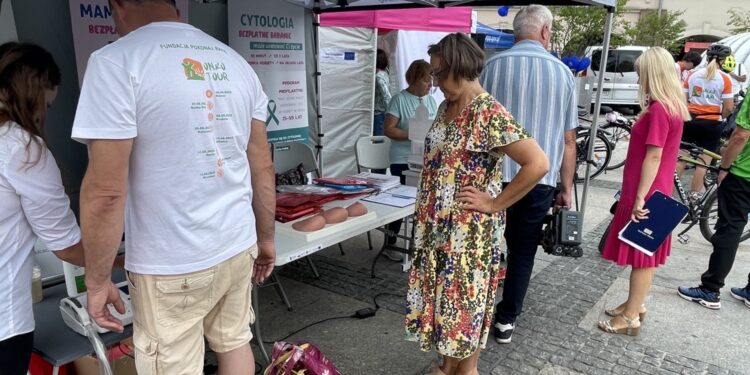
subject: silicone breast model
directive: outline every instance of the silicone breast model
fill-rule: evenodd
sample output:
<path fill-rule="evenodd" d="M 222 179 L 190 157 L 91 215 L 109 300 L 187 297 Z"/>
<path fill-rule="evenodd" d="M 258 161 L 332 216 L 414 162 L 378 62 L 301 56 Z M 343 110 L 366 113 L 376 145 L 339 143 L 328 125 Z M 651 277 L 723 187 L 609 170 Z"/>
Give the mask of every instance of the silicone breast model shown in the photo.
<path fill-rule="evenodd" d="M 357 202 L 353 204 L 346 208 L 348 212 L 349 217 L 354 217 L 361 216 L 367 213 L 368 211 L 367 207 L 363 204 L 359 202 Z"/>
<path fill-rule="evenodd" d="M 321 215 L 316 215 L 311 217 L 292 224 L 292 228 L 298 231 L 307 232 L 311 232 L 316 231 L 323 228 L 326 223 L 326 219 Z"/>
<path fill-rule="evenodd" d="M 324 216 L 326 224 L 333 224 L 340 223 L 346 220 L 348 216 L 348 212 L 347 209 L 340 207 L 335 207 L 325 211 L 321 214 Z"/>

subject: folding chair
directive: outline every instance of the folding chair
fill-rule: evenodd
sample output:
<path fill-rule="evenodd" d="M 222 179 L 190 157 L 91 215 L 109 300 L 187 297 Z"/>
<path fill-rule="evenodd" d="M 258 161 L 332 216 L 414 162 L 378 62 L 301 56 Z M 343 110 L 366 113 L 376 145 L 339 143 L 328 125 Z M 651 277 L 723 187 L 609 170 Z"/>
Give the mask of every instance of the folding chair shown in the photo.
<path fill-rule="evenodd" d="M 292 143 L 272 144 L 272 155 L 274 167 L 276 173 L 281 173 L 296 167 L 302 162 L 305 173 L 312 173 L 314 178 L 319 178 L 320 176 L 316 158 L 312 149 L 307 145 L 301 142 L 290 142 Z"/>
<path fill-rule="evenodd" d="M 390 167 L 390 151 L 391 139 L 385 136 L 370 136 L 366 137 L 360 137 L 355 144 L 355 154 L 358 172 L 361 172 L 363 167 L 370 170 L 377 169 L 386 169 Z"/>
<path fill-rule="evenodd" d="M 355 144 L 355 156 L 358 172 L 362 172 L 362 167 L 369 170 L 378 169 L 386 169 L 390 167 L 390 149 L 391 139 L 385 136 L 367 136 L 358 138 Z M 370 231 L 367 233 L 369 250 L 373 249 Z"/>

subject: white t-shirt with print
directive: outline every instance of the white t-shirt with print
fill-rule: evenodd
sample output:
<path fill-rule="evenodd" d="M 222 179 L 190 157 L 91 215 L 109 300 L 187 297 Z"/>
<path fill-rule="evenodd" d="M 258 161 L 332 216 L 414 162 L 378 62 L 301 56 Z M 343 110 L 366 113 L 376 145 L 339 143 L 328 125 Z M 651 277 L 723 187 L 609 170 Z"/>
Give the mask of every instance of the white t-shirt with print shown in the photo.
<path fill-rule="evenodd" d="M 0 323 L 0 341 L 35 330 L 31 298 L 31 284 L 33 261 L 33 250 L 36 239 L 39 238 L 47 248 L 54 251 L 65 249 L 80 242 L 80 232 L 63 187 L 59 169 L 52 155 L 46 147 L 32 143 L 27 154 L 26 146 L 31 135 L 14 122 L 0 124 Z M 36 160 L 41 151 L 43 154 L 38 163 L 32 166 L 26 162 Z"/>
<path fill-rule="evenodd" d="M 250 136 L 250 123 L 253 118 L 266 122 L 267 98 L 255 73 L 243 58 L 229 47 L 190 25 L 182 23 L 158 22 L 144 26 L 93 53 L 88 62 L 72 133 L 73 138 L 84 143 L 97 139 L 133 139 L 125 214 L 126 269 L 141 274 L 183 274 L 209 268 L 256 244 L 255 218 L 252 209 L 252 191 L 246 151 Z"/>
<path fill-rule="evenodd" d="M 750 80 L 750 74 L 748 74 L 746 68 L 743 63 L 738 63 L 733 73 L 738 76 L 746 75 L 746 82 L 740 82 L 730 75 L 730 78 L 732 82 L 732 94 L 736 96 L 742 90 L 744 90 L 748 83 L 748 80 Z"/>
<path fill-rule="evenodd" d="M 694 115 L 699 119 L 714 120 L 719 121 L 721 117 L 724 99 L 732 98 L 732 86 L 730 76 L 722 71 L 717 70 L 712 79 L 707 79 L 707 68 L 701 68 L 690 74 L 688 78 L 683 84 L 684 91 L 687 95 L 689 112 Z"/>

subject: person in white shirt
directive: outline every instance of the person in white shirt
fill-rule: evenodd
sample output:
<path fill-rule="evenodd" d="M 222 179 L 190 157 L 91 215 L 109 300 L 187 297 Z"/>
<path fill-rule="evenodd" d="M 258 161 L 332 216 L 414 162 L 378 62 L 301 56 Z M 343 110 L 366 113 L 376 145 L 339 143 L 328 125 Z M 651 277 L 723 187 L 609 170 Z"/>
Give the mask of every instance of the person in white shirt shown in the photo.
<path fill-rule="evenodd" d="M 701 64 L 702 60 L 702 56 L 696 52 L 692 51 L 685 54 L 681 60 L 675 63 L 677 71 L 680 77 L 680 81 L 682 82 L 686 81 L 689 75 Z"/>
<path fill-rule="evenodd" d="M 40 47 L 32 44 L 11 42 L 0 46 L 0 323 L 0 374 L 22 375 L 27 373 L 33 344 L 34 318 L 32 308 L 31 285 L 34 243 L 39 239 L 62 260 L 78 265 L 83 265 L 83 250 L 80 243 L 80 231 L 63 187 L 59 170 L 52 155 L 46 146 L 41 129 L 47 109 L 55 99 L 61 78 L 59 69 L 50 54 Z"/>
<path fill-rule="evenodd" d="M 732 80 L 732 92 L 736 100 L 738 95 L 741 95 L 741 92 L 745 92 L 747 85 L 747 75 L 746 68 L 743 63 L 737 62 L 734 70 L 727 72 Z"/>
<path fill-rule="evenodd" d="M 192 26 L 180 22 L 174 0 L 111 0 L 112 13 L 120 39 L 94 52 L 89 59 L 71 137 L 88 145 L 89 163 L 81 188 L 81 230 L 86 254 L 88 311 L 99 326 L 122 332 L 122 323 L 109 314 L 107 303 L 122 311 L 123 306 L 116 288 L 110 280 L 110 271 L 124 226 L 125 232 L 125 261 L 134 316 L 135 363 L 139 374 L 202 374 L 205 339 L 218 358 L 219 374 L 254 374 L 254 358 L 248 342 L 252 337 L 249 324 L 255 319 L 251 308 L 252 281 L 261 282 L 270 276 L 275 261 L 274 230 L 275 194 L 274 173 L 265 126 L 268 102 L 258 78 L 245 59 L 224 44 Z"/>
<path fill-rule="evenodd" d="M 736 127 L 736 118 L 741 107 L 743 99 L 744 99 L 747 82 L 747 78 L 745 66 L 740 62 L 736 61 L 734 56 L 730 54 L 725 60 L 721 68 L 729 76 L 732 86 L 731 90 L 735 105 L 733 111 L 726 119 L 726 124 L 722 131 L 722 137 L 729 138 Z"/>

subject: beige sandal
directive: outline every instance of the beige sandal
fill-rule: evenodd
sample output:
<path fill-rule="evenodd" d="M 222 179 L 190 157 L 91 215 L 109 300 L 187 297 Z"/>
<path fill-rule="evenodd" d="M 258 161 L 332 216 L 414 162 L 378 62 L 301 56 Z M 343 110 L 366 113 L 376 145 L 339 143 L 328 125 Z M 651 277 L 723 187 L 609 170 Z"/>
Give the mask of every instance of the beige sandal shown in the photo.
<path fill-rule="evenodd" d="M 604 310 L 605 315 L 612 317 L 616 317 L 622 314 L 617 312 L 617 308 L 612 308 L 614 309 L 608 309 Z M 641 311 L 639 314 L 638 313 L 640 322 L 642 323 L 645 321 L 645 317 L 647 312 L 645 305 L 645 304 L 641 306 Z"/>
<path fill-rule="evenodd" d="M 598 327 L 599 329 L 608 333 L 621 334 L 631 336 L 636 336 L 639 334 L 641 326 L 639 317 L 633 318 L 635 319 L 630 319 L 623 314 L 619 316 L 627 323 L 627 327 L 617 328 L 612 327 L 612 320 L 604 321 L 598 321 Z"/>

